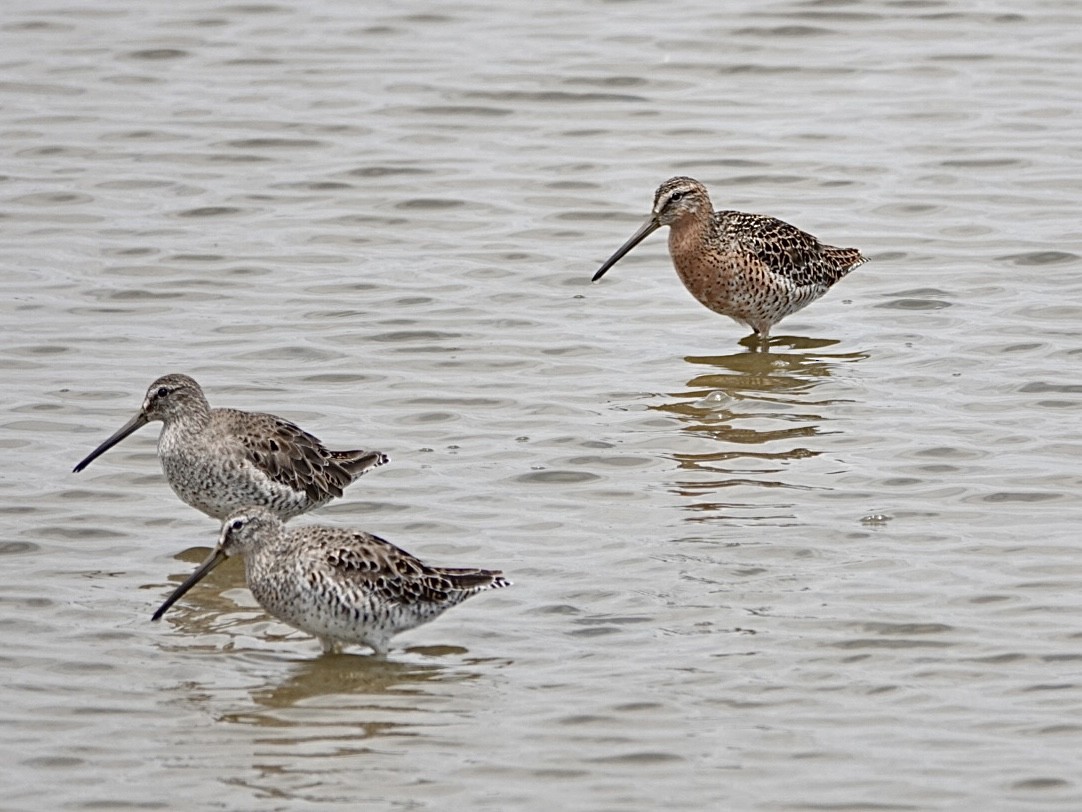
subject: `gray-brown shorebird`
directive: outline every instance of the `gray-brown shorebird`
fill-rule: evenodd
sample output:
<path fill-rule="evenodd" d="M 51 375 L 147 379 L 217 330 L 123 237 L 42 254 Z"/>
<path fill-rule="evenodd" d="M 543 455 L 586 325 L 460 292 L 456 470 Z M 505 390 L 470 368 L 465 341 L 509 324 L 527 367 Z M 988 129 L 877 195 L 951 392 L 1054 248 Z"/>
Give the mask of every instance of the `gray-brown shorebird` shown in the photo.
<path fill-rule="evenodd" d="M 823 245 L 816 237 L 774 217 L 727 210 L 715 212 L 705 185 L 690 177 L 673 177 L 661 184 L 655 192 L 653 210 L 644 223 L 598 270 L 591 280 L 596 282 L 617 262 L 656 229 L 669 225 L 668 247 L 676 272 L 689 292 L 707 308 L 747 325 L 765 341 L 773 325 L 824 295 L 831 286 L 866 260 L 857 249 Z"/>
<path fill-rule="evenodd" d="M 315 437 L 290 422 L 274 415 L 221 408 L 211 409 L 199 384 L 186 374 L 169 374 L 155 380 L 149 387 L 139 413 L 76 465 L 73 471 L 80 472 L 100 455 L 146 424 L 155 420 L 164 423 L 158 442 L 158 453 L 164 474 L 175 493 L 186 503 L 219 521 L 247 505 L 262 505 L 285 520 L 323 505 L 343 494 L 343 490 L 361 475 L 389 460 L 383 452 L 362 450 L 330 451 Z"/>
<path fill-rule="evenodd" d="M 344 644 L 363 644 L 383 656 L 393 635 L 423 625 L 478 592 L 512 585 L 498 570 L 433 567 L 377 536 L 358 530 L 317 525 L 287 529 L 272 512 L 253 506 L 225 518 L 217 546 L 203 563 L 170 596 L 152 616 L 157 621 L 180 598 L 228 556 L 244 556 L 247 586 L 263 609 L 285 623 L 320 639 L 324 652 L 335 652 Z"/>

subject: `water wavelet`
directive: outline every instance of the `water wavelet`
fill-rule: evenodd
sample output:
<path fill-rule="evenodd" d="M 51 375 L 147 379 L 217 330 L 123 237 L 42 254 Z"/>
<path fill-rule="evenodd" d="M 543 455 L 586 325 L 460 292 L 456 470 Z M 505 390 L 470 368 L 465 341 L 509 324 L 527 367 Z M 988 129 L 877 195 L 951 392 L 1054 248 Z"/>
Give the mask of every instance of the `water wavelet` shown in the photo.
<path fill-rule="evenodd" d="M 484 670 L 455 658 L 453 666 L 440 663 L 391 661 L 365 657 L 347 656 L 290 663 L 288 673 L 279 674 L 249 690 L 251 705 L 219 717 L 226 724 L 259 729 L 269 762 L 280 756 L 285 769 L 296 763 L 298 741 L 305 742 L 304 756 L 312 765 L 324 758 L 371 754 L 373 747 L 387 747 L 387 740 L 401 741 L 426 736 L 425 729 L 433 723 L 432 711 L 452 689 L 439 687 L 449 683 L 462 683 L 477 679 Z"/>
<path fill-rule="evenodd" d="M 472 677 L 456 669 L 433 663 L 406 662 L 358 656 L 310 659 L 290 664 L 290 671 L 284 679 L 278 678 L 252 689 L 250 695 L 258 710 L 254 713 L 250 710 L 241 717 L 232 720 L 240 723 L 282 725 L 286 718 L 276 713 L 334 697 L 333 706 L 339 708 L 351 704 L 347 697 L 403 696 L 426 695 L 425 683 L 463 680 Z M 385 723 L 393 727 L 402 727 L 402 724 Z M 307 725 L 309 720 L 305 719 L 297 724 Z"/>
<path fill-rule="evenodd" d="M 820 456 L 827 449 L 819 438 L 838 431 L 830 426 L 832 405 L 844 402 L 835 385 L 825 392 L 839 366 L 867 358 L 866 353 L 823 353 L 823 349 L 839 343 L 833 340 L 785 339 L 770 353 L 749 351 L 716 356 L 688 356 L 684 360 L 695 369 L 684 390 L 670 394 L 667 400 L 650 408 L 675 417 L 682 439 L 672 457 L 678 464 L 669 487 L 693 514 L 693 522 L 735 518 L 776 519 L 793 515 L 788 491 L 830 487 L 820 474 L 823 467 L 797 464 Z"/>

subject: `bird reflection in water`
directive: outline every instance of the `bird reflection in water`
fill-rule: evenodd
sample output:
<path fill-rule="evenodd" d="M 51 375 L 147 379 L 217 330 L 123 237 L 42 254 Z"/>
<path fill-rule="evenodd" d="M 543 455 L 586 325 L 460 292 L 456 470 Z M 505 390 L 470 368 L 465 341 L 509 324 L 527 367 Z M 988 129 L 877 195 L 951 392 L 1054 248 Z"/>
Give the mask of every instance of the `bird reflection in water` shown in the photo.
<path fill-rule="evenodd" d="M 792 517 L 792 502 L 776 490 L 830 487 L 802 465 L 798 474 L 792 475 L 794 462 L 816 458 L 824 452 L 817 438 L 830 433 L 831 407 L 846 400 L 821 393 L 820 388 L 830 382 L 842 365 L 866 359 L 866 353 L 832 353 L 824 351 L 838 341 L 792 337 L 776 337 L 770 353 L 750 351 L 718 356 L 685 357 L 697 372 L 688 382 L 686 391 L 672 394 L 667 402 L 652 408 L 676 417 L 685 435 L 714 442 L 707 450 L 672 454 L 679 466 L 671 491 L 692 501 L 684 505 L 695 514 L 691 521 L 709 521 L 734 519 L 774 520 Z M 722 490 L 728 490 L 732 498 L 724 500 L 718 498 Z"/>
<path fill-rule="evenodd" d="M 251 697 L 257 705 L 270 709 L 286 709 L 324 697 L 349 695 L 353 697 L 386 695 L 405 696 L 426 694 L 425 684 L 435 682 L 458 681 L 472 678 L 473 674 L 463 674 L 458 667 L 466 650 L 460 647 L 440 647 L 451 649 L 453 667 L 434 662 L 416 662 L 356 656 L 327 657 L 291 662 L 291 671 L 286 679 L 272 685 L 266 685 L 251 691 Z"/>
<path fill-rule="evenodd" d="M 299 742 L 312 753 L 343 755 L 368 753 L 374 746 L 373 739 L 422 737 L 425 725 L 431 722 L 430 704 L 442 695 L 442 690 L 433 686 L 468 681 L 490 672 L 494 663 L 471 660 L 462 659 L 467 650 L 456 646 L 429 646 L 405 649 L 428 659 L 448 658 L 448 662 L 412 662 L 360 656 L 323 657 L 292 662 L 286 678 L 251 689 L 252 707 L 221 716 L 224 722 L 268 729 L 265 745 L 280 745 L 292 764 Z"/>

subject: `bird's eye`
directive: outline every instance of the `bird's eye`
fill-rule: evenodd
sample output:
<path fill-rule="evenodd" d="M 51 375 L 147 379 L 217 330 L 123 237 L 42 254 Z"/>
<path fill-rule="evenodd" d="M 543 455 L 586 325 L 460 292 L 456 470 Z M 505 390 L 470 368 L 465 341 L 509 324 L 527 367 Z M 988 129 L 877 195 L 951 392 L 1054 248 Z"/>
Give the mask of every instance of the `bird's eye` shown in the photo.
<path fill-rule="evenodd" d="M 233 520 L 230 524 L 230 529 L 233 531 L 238 531 L 243 528 L 244 524 L 245 523 L 243 519 L 238 518 Z"/>
<path fill-rule="evenodd" d="M 669 197 L 670 202 L 676 202 L 680 201 L 684 196 L 685 198 L 686 193 L 682 191 L 676 191 L 671 194 L 670 199 Z"/>
<path fill-rule="evenodd" d="M 155 394 L 157 398 L 163 398 L 168 395 L 169 391 L 167 387 L 163 386 L 158 388 Z"/>

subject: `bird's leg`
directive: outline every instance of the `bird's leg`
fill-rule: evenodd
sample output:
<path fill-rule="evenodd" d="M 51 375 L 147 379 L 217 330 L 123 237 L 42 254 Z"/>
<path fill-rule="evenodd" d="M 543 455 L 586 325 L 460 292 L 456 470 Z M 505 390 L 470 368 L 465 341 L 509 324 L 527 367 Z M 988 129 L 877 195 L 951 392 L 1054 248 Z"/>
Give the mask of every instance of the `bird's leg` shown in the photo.
<path fill-rule="evenodd" d="M 739 342 L 753 352 L 769 351 L 769 329 L 762 333 L 757 329 L 753 328 L 753 332 Z"/>

